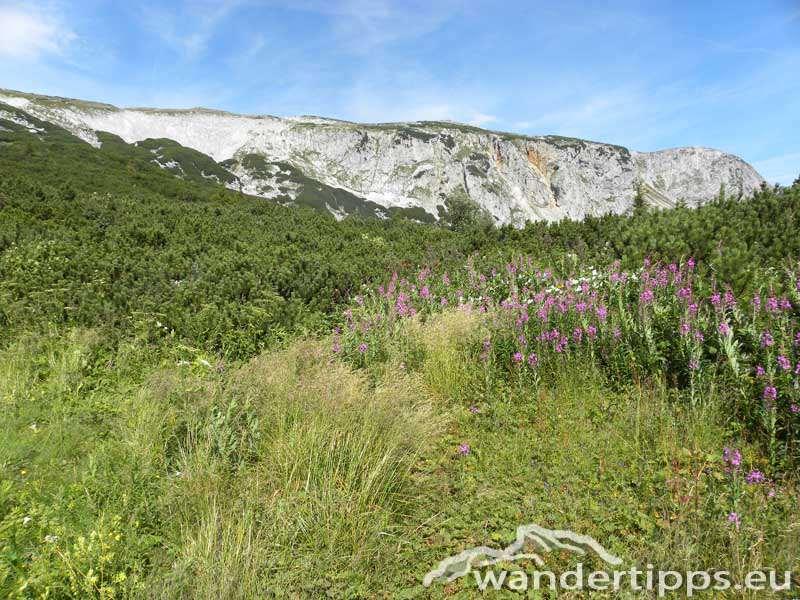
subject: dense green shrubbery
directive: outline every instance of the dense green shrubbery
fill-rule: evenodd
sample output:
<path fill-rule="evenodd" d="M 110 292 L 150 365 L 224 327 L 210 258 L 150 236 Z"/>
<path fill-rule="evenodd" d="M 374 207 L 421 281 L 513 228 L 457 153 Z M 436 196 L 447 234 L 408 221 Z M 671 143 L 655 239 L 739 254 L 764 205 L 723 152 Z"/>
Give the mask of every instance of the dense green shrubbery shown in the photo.
<path fill-rule="evenodd" d="M 13 324 L 47 321 L 109 327 L 129 332 L 142 327 L 150 337 L 173 333 L 188 342 L 238 356 L 253 354 L 281 329 L 314 328 L 325 322 L 336 306 L 376 274 L 421 262 L 446 259 L 462 243 L 449 232 L 404 221 L 342 222 L 309 210 L 280 207 L 262 200 L 232 195 L 225 201 L 204 197 L 184 201 L 145 191 L 110 194 L 81 193 L 65 195 L 61 188 L 44 187 L 22 178 L 0 180 L 0 196 L 3 200 L 0 229 L 0 291 L 5 318 Z"/>
<path fill-rule="evenodd" d="M 407 272 L 418 264 L 459 264 L 472 252 L 489 260 L 525 253 L 567 275 L 578 262 L 604 264 L 616 259 L 629 267 L 646 257 L 671 260 L 694 255 L 700 267 L 732 285 L 737 294 L 750 294 L 754 266 L 777 265 L 800 252 L 800 228 L 793 226 L 800 189 L 760 192 L 753 200 L 723 200 L 696 210 L 682 209 L 551 224 L 536 223 L 519 230 L 461 223 L 457 233 L 396 218 L 387 221 L 347 219 L 341 222 L 310 210 L 279 207 L 266 201 L 168 178 L 164 191 L 137 185 L 140 178 L 157 185 L 164 173 L 144 162 L 124 173 L 111 169 L 108 182 L 100 183 L 95 172 L 79 170 L 80 154 L 69 178 L 62 177 L 66 164 L 40 174 L 42 156 L 36 156 L 31 175 L 12 173 L 0 160 L 0 293 L 3 321 L 12 324 L 53 322 L 108 327 L 118 331 L 146 333 L 151 339 L 171 334 L 191 344 L 235 356 L 252 355 L 286 331 L 320 328 L 361 285 L 389 271 Z M 85 191 L 96 181 L 98 192 Z"/>
<path fill-rule="evenodd" d="M 782 264 L 783 259 L 800 256 L 800 229 L 796 213 L 800 207 L 800 185 L 785 189 L 775 190 L 765 187 L 751 198 L 719 198 L 696 209 L 681 207 L 669 210 L 642 211 L 631 216 L 615 215 L 588 218 L 580 222 L 566 221 L 557 224 L 531 223 L 521 230 L 505 227 L 486 235 L 489 247 L 497 245 L 510 252 L 537 256 L 542 263 L 557 265 L 564 263 L 567 255 L 573 252 L 582 263 L 606 264 L 619 259 L 624 269 L 640 265 L 645 258 L 669 262 L 692 256 L 700 266 L 710 268 L 717 277 L 733 285 L 736 292 L 746 292 L 751 285 L 754 267 Z"/>
<path fill-rule="evenodd" d="M 37 136 L 11 123 L 0 134 L 0 325 L 15 327 L 33 324 L 65 323 L 104 328 L 125 335 L 135 332 L 152 341 L 170 335 L 190 344 L 233 357 L 250 356 L 290 331 L 323 329 L 360 286 L 389 271 L 408 273 L 420 264 L 454 266 L 473 253 L 480 264 L 524 253 L 566 276 L 580 263 L 607 264 L 618 258 L 627 269 L 647 258 L 671 261 L 693 255 L 700 270 L 731 284 L 737 295 L 749 296 L 755 266 L 779 265 L 800 253 L 800 227 L 795 227 L 795 211 L 800 203 L 800 186 L 778 191 L 765 188 L 752 199 L 720 198 L 696 210 L 686 208 L 664 211 L 637 210 L 633 216 L 609 215 L 580 222 L 532 223 L 519 231 L 509 227 L 494 228 L 471 209 L 462 210 L 453 231 L 414 223 L 399 216 L 385 221 L 348 218 L 341 222 L 307 209 L 284 208 L 267 201 L 232 192 L 203 180 L 184 181 L 153 165 L 149 149 L 125 144 L 120 138 L 101 132 L 102 149 L 94 148 L 55 126 L 27 116 L 43 132 Z"/>

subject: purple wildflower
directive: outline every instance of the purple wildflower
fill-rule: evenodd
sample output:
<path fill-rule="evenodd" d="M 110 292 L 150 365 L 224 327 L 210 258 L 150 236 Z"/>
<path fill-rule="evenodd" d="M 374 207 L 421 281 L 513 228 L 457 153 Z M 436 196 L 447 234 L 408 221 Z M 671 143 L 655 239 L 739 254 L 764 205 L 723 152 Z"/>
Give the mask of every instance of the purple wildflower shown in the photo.
<path fill-rule="evenodd" d="M 734 524 L 737 530 L 739 529 L 741 523 L 739 515 L 735 512 L 731 512 L 728 517 L 728 522 Z"/>
<path fill-rule="evenodd" d="M 761 340 L 761 347 L 764 348 L 774 345 L 774 339 L 772 335 L 768 332 L 763 332 Z"/>
<path fill-rule="evenodd" d="M 762 472 L 758 470 L 753 470 L 745 476 L 745 479 L 748 484 L 753 485 L 761 484 L 766 483 L 766 478 Z"/>
<path fill-rule="evenodd" d="M 521 363 L 523 359 L 523 354 L 519 351 L 513 354 L 513 362 L 517 364 Z"/>
<path fill-rule="evenodd" d="M 531 353 L 528 357 L 528 365 L 531 366 L 538 366 L 539 363 L 537 355 L 535 353 Z"/>
<path fill-rule="evenodd" d="M 773 296 L 773 297 L 768 298 L 767 302 L 766 309 L 768 313 L 773 313 L 778 312 L 778 303 L 777 298 Z"/>
<path fill-rule="evenodd" d="M 596 310 L 595 308 L 595 313 L 600 322 L 605 323 L 607 316 L 608 312 L 606 307 L 601 305 L 602 306 L 597 306 Z"/>
<path fill-rule="evenodd" d="M 359 347 L 359 351 L 362 353 L 366 353 L 368 349 L 368 345 L 365 343 L 361 343 Z"/>
<path fill-rule="evenodd" d="M 789 360 L 785 356 L 781 355 L 777 356 L 777 361 L 780 368 L 784 370 L 788 370 L 791 368 L 791 364 Z"/>
<path fill-rule="evenodd" d="M 731 290 L 726 290 L 725 294 L 725 298 L 726 306 L 731 309 L 736 307 L 736 301 L 734 296 Z"/>
<path fill-rule="evenodd" d="M 775 400 L 777 397 L 777 389 L 773 386 L 765 386 L 762 397 L 766 400 Z"/>
<path fill-rule="evenodd" d="M 470 447 L 467 443 L 460 445 L 458 448 L 458 453 L 462 455 L 468 455 L 470 452 Z"/>

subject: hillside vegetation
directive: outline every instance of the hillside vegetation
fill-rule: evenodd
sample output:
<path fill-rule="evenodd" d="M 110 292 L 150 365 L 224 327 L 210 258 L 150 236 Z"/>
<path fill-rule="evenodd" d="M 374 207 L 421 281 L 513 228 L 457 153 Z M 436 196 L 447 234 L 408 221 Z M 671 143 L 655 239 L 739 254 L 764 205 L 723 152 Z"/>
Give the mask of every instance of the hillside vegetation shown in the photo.
<path fill-rule="evenodd" d="M 529 523 L 591 535 L 628 564 L 680 571 L 725 568 L 737 584 L 755 568 L 791 571 L 798 586 L 800 527 L 798 487 L 800 408 L 800 229 L 796 225 L 800 188 L 764 189 L 750 200 L 721 196 L 701 209 L 646 210 L 576 222 L 493 228 L 468 211 L 447 229 L 396 217 L 387 220 L 335 219 L 307 209 L 286 207 L 225 190 L 212 182 L 180 180 L 150 163 L 150 150 L 119 144 L 96 149 L 53 131 L 52 136 L 0 131 L 0 521 L 0 597 L 14 598 L 475 598 L 473 578 L 423 587 L 421 578 L 444 558 L 476 545 L 506 546 L 517 526 Z M 547 567 L 559 572 L 575 567 L 576 555 L 551 553 Z M 730 589 L 714 597 L 762 597 Z M 584 556 L 582 562 L 601 568 L 598 557 Z M 507 589 L 496 597 L 520 597 Z"/>

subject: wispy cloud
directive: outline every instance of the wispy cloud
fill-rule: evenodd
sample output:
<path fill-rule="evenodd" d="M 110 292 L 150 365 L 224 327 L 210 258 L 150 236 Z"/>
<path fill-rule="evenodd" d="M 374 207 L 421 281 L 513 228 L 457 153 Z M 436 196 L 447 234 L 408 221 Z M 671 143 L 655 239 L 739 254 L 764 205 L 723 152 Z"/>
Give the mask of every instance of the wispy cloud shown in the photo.
<path fill-rule="evenodd" d="M 479 127 L 484 127 L 491 124 L 500 122 L 500 120 L 497 116 L 479 113 L 475 113 L 472 117 L 468 122 L 471 126 L 472 125 Z"/>
<path fill-rule="evenodd" d="M 762 160 L 754 162 L 753 165 L 760 174 L 769 182 L 784 185 L 790 185 L 796 178 L 800 177 L 800 153 L 791 153 L 786 155 L 775 156 Z"/>
<path fill-rule="evenodd" d="M 442 80 L 421 63 L 412 61 L 389 63 L 380 57 L 368 62 L 349 82 L 342 82 L 336 98 L 339 116 L 346 119 L 367 122 L 433 120 L 449 120 L 483 126 L 501 122 L 495 110 L 500 93 L 476 82 L 468 81 Z"/>
<path fill-rule="evenodd" d="M 38 7 L 25 4 L 5 4 L 0 6 L 0 55 L 15 58 L 36 59 L 43 55 L 50 54 L 62 54 L 77 37 L 61 19 L 52 13 L 47 13 Z"/>
<path fill-rule="evenodd" d="M 221 23 L 243 4 L 243 0 L 197 0 L 180 5 L 160 4 L 138 7 L 136 12 L 144 27 L 159 38 L 169 47 L 187 59 L 193 59 L 202 55 L 207 49 L 214 36 L 220 34 Z"/>
<path fill-rule="evenodd" d="M 327 0 L 294 0 L 284 4 L 287 8 L 324 15 L 330 19 L 331 33 L 340 50 L 347 50 L 358 53 L 370 52 L 395 43 L 414 39 L 435 32 L 449 20 L 457 18 L 468 4 L 463 0 L 442 0 L 435 2 L 420 0 L 407 0 L 401 3 L 385 0 L 345 0 L 337 2 L 331 2 Z"/>

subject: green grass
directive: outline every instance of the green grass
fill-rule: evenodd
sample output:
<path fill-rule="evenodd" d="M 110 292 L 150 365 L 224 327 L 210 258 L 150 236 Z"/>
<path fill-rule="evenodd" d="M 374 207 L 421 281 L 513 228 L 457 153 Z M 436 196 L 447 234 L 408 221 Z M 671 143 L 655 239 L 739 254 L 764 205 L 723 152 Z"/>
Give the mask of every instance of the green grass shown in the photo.
<path fill-rule="evenodd" d="M 795 480 L 776 481 L 776 497 L 768 498 L 762 486 L 747 487 L 736 501 L 743 525 L 738 532 L 726 521 L 734 493 L 720 469 L 721 449 L 732 440 L 719 399 L 709 389 L 706 402 L 693 407 L 675 401 L 657 380 L 612 392 L 597 373 L 574 364 L 541 381 L 506 376 L 475 357 L 485 329 L 478 316 L 450 310 L 426 323 L 410 320 L 394 331 L 381 356 L 368 356 L 355 368 L 330 356 L 330 340 L 298 340 L 242 365 L 226 365 L 182 347 L 165 348 L 157 357 L 135 339 L 112 350 L 92 331 L 67 330 L 13 341 L 0 354 L 0 399 L 5 417 L 0 432 L 0 597 L 149 598 L 474 598 L 477 590 L 473 578 L 422 588 L 422 577 L 445 557 L 477 545 L 505 546 L 513 540 L 516 526 L 530 523 L 589 534 L 629 564 L 679 570 L 725 567 L 737 582 L 751 568 L 795 569 L 800 527 Z M 546 555 L 548 568 L 561 572 L 576 564 L 573 555 Z M 740 445 L 748 467 L 763 465 L 758 449 Z M 457 453 L 461 443 L 471 446 L 468 456 Z"/>

